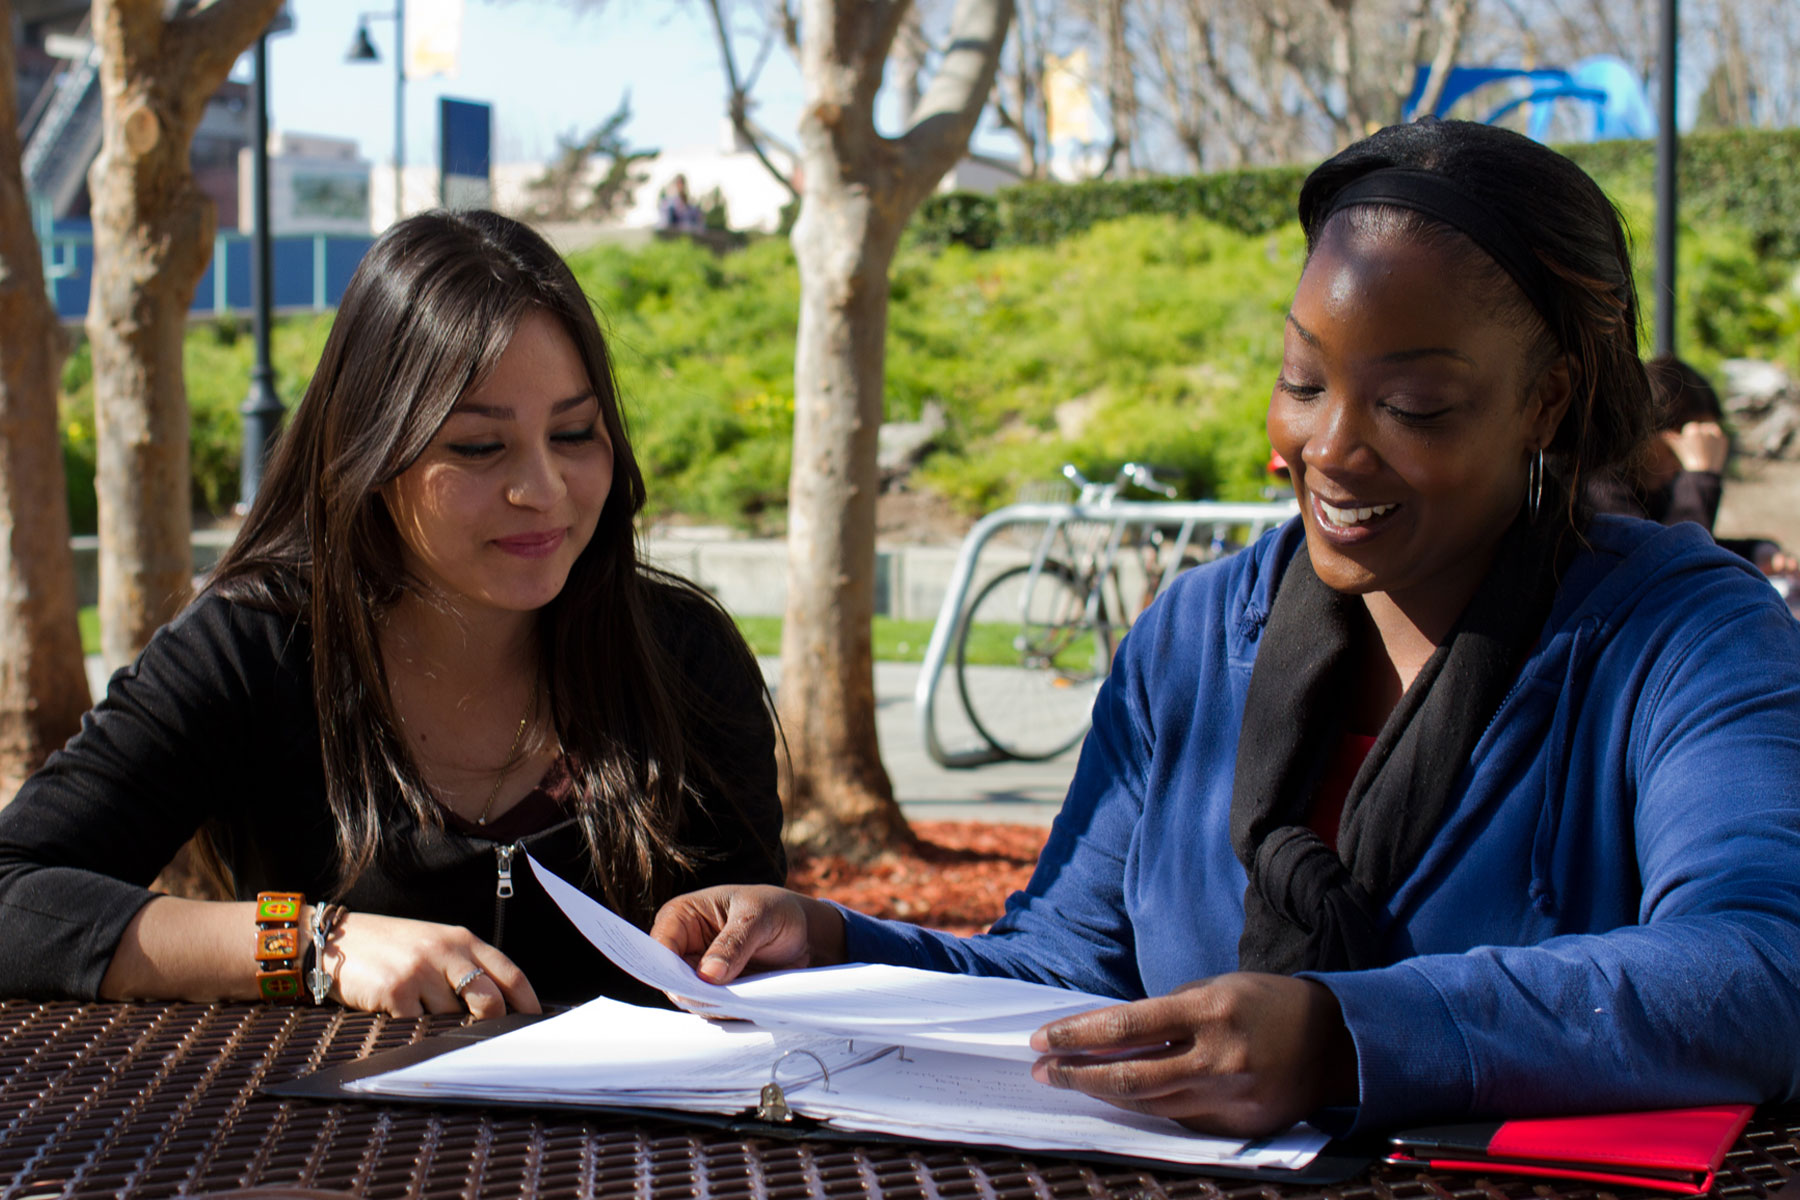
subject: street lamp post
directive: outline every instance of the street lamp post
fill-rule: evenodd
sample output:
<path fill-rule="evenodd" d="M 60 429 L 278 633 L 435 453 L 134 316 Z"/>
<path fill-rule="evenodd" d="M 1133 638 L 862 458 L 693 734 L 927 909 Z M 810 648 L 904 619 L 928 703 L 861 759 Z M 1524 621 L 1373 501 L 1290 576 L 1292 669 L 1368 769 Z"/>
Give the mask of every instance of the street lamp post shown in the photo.
<path fill-rule="evenodd" d="M 252 185 L 254 227 L 251 260 L 251 278 L 255 359 L 248 394 L 240 409 L 243 434 L 240 477 L 239 509 L 247 512 L 256 497 L 268 452 L 278 433 L 285 410 L 275 390 L 270 350 L 270 331 L 272 300 L 272 238 L 268 151 L 269 132 L 267 31 L 255 43 L 253 58 Z M 214 270 L 223 271 L 226 264 L 219 262 Z"/>
<path fill-rule="evenodd" d="M 347 62 L 378 62 L 379 55 L 369 37 L 368 22 L 372 20 L 392 20 L 395 28 L 395 109 L 394 154 L 395 221 L 404 219 L 405 105 L 405 69 L 404 0 L 395 0 L 393 12 L 366 12 L 359 14 L 357 30 L 351 47 L 346 56 Z"/>
<path fill-rule="evenodd" d="M 1676 253 L 1678 202 L 1677 173 L 1679 146 L 1676 125 L 1677 60 L 1678 48 L 1678 0 L 1661 0 L 1659 16 L 1658 115 L 1655 187 L 1656 197 L 1654 286 L 1655 294 L 1654 350 L 1659 354 L 1674 354 L 1676 349 Z"/>

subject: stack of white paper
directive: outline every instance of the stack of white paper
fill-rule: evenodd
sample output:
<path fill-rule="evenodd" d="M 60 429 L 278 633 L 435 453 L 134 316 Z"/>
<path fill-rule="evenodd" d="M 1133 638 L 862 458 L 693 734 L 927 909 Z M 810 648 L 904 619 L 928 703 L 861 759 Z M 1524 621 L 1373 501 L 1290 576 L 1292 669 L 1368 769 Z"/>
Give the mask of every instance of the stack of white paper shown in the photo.
<path fill-rule="evenodd" d="M 1076 1092 L 1042 1086 L 1029 1077 L 1029 1034 L 1048 1021 L 1117 1001 L 1026 982 L 868 965 L 769 974 L 721 986 L 707 983 L 673 953 L 532 860 L 543 885 L 586 936 L 620 967 L 692 1008 L 729 1022 L 600 999 L 554 1018 L 347 1086 L 372 1095 L 533 1103 L 615 1105 L 733 1114 L 755 1109 L 766 1084 L 777 1083 L 791 1111 L 841 1129 L 1034 1150 L 1110 1154 L 1203 1166 L 1299 1168 L 1311 1162 L 1328 1138 L 1303 1124 L 1274 1139 L 1252 1143 L 1191 1133 L 1171 1120 L 1134 1114 Z"/>
<path fill-rule="evenodd" d="M 1325 1138 L 1301 1127 L 1279 1139 L 1252 1144 L 1191 1133 L 1170 1121 L 1126 1112 L 1089 1097 L 1040 1085 L 1030 1078 L 1026 1065 L 998 1058 L 884 1046 L 849 1039 L 766 1030 L 742 1022 L 718 1023 L 692 1014 L 644 1008 L 600 998 L 570 1012 L 393 1072 L 354 1081 L 347 1088 L 375 1096 L 528 1103 L 618 1105 L 728 1114 L 756 1108 L 764 1084 L 778 1082 L 791 1111 L 838 1128 L 922 1139 L 972 1142 L 1020 1149 L 1114 1154 L 1196 1165 L 1299 1167 L 1312 1160 Z"/>

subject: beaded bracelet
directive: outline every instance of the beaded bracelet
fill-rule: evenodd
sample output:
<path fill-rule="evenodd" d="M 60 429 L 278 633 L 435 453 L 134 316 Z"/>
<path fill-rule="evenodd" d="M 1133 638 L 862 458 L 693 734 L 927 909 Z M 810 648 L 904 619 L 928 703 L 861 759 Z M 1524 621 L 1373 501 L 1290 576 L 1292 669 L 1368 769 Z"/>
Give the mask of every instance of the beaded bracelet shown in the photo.
<path fill-rule="evenodd" d="M 326 954 L 330 937 L 347 912 L 345 906 L 333 904 L 314 906 L 310 926 L 312 938 L 308 953 L 309 968 L 304 975 L 315 1006 L 323 1005 L 334 983 L 334 978 L 326 966 Z"/>
<path fill-rule="evenodd" d="M 267 1003 L 296 1003 L 301 995 L 299 924 L 304 897 L 296 893 L 264 892 L 257 896 L 255 917 L 257 928 L 255 958 L 257 966 L 256 979 L 259 997 Z"/>

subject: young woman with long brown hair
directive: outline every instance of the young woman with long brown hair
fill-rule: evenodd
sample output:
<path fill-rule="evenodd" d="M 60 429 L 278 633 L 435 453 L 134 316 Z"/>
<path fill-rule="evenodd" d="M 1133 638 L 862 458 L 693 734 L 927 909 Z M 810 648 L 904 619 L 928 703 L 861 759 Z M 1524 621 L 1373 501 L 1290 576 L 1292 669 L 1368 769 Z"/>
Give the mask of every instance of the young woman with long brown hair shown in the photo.
<path fill-rule="evenodd" d="M 89 998 L 332 998 L 352 1007 L 393 1012 L 537 1010 L 540 1000 L 641 994 L 587 945 L 535 885 L 526 852 L 579 882 L 618 911 L 645 922 L 665 898 L 698 884 L 783 880 L 773 730 L 757 665 L 727 616 L 697 588 L 640 562 L 633 539 L 645 485 L 627 439 L 606 346 L 591 308 L 564 262 L 528 227 L 490 213 L 435 213 L 404 220 L 377 240 L 350 282 L 313 379 L 278 447 L 252 512 L 197 600 L 116 677 L 78 735 L 0 811 L 0 994 Z M 194 832 L 201 831 L 239 900 L 207 903 L 154 895 L 145 886 Z"/>

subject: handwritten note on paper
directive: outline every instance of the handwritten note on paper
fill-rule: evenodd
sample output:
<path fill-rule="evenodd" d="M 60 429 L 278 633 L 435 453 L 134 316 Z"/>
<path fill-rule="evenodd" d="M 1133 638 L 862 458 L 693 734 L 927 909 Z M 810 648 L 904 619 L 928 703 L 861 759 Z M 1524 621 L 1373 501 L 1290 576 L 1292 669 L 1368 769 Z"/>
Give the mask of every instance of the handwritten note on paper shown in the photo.
<path fill-rule="evenodd" d="M 762 1025 L 877 1039 L 889 1043 L 1026 1061 L 1039 1057 L 1028 1045 L 1030 1034 L 1048 1021 L 1119 1002 L 1111 999 L 1015 979 L 943 973 L 896 966 L 869 964 L 769 973 L 722 985 L 708 984 L 678 956 L 538 863 L 527 859 L 546 890 L 588 939 L 623 970 L 683 1001 L 696 1001 L 704 1011 L 756 1021 Z"/>

